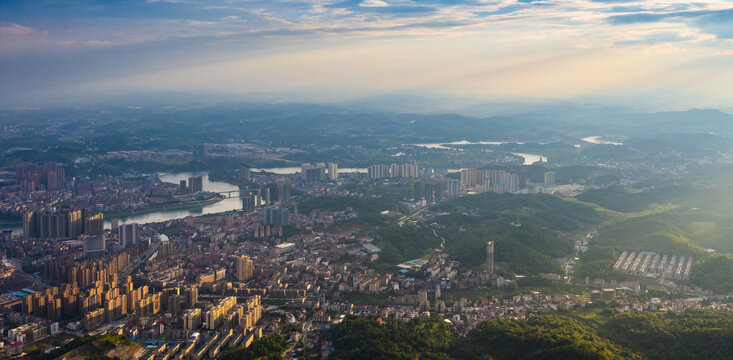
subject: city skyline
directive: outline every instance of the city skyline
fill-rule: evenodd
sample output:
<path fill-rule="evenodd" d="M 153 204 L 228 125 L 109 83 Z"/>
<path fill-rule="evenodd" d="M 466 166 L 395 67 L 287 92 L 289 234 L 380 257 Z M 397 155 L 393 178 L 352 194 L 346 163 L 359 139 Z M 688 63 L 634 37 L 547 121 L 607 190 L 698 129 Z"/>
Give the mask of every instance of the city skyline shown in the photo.
<path fill-rule="evenodd" d="M 9 359 L 333 359 L 721 359 L 729 354 L 733 324 L 733 116 L 733 2 L 724 0 L 684 3 L 677 0 L 39 0 L 0 2 L 0 338 L 0 356 Z"/>

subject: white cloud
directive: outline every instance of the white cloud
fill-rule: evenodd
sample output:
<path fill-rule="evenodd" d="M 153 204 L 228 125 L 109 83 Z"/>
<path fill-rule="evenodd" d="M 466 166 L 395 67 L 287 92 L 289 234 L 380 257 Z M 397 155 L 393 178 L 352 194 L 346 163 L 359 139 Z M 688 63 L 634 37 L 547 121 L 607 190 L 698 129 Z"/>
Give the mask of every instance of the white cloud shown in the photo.
<path fill-rule="evenodd" d="M 30 34 L 33 30 L 32 28 L 12 23 L 4 23 L 0 22 L 0 36 L 17 36 Z"/>
<path fill-rule="evenodd" d="M 386 7 L 390 5 L 384 1 L 380 0 L 365 0 L 360 3 L 359 6 L 364 7 Z"/>
<path fill-rule="evenodd" d="M 67 28 L 43 27 L 34 22 L 35 29 L 12 23 L 0 23 L 0 51 L 7 53 L 57 45 L 69 51 L 140 46 L 140 56 L 130 61 L 143 76 L 126 76 L 107 83 L 161 89 L 256 91 L 290 91 L 294 89 L 319 89 L 337 86 L 356 91 L 365 89 L 386 90 L 433 88 L 459 94 L 529 96 L 579 96 L 590 93 L 626 93 L 640 87 L 652 93 L 661 80 L 668 81 L 666 85 L 694 78 L 689 71 L 684 74 L 670 66 L 733 53 L 733 40 L 718 39 L 713 35 L 704 33 L 693 21 L 676 21 L 612 23 L 608 17 L 616 15 L 636 15 L 640 17 L 685 9 L 689 11 L 703 11 L 730 7 L 731 3 L 721 0 L 690 4 L 677 0 L 628 1 L 576 0 L 521 3 L 516 0 L 431 1 L 407 0 L 360 0 L 355 2 L 335 0 L 186 0 L 177 5 L 175 13 L 162 15 L 155 21 L 125 17 L 91 18 Z M 725 64 L 700 67 L 696 87 L 703 93 L 733 94 L 733 85 L 725 85 L 713 74 L 728 71 Z M 245 53 L 251 44 L 272 46 L 254 56 Z M 204 57 L 193 71 L 180 59 Z M 148 75 L 158 63 L 171 70 Z M 202 51 L 193 43 L 204 45 L 213 51 Z M 141 44 L 156 42 L 155 50 Z M 167 46 L 179 50 L 165 53 Z M 241 56 L 237 62 L 225 61 Z"/>

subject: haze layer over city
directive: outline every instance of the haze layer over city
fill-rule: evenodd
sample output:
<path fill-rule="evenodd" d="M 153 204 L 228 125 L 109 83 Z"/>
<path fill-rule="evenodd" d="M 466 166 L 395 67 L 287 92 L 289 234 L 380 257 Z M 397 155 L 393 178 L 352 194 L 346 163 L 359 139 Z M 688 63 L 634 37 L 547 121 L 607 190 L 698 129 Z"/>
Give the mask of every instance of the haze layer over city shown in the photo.
<path fill-rule="evenodd" d="M 733 341 L 733 101 L 733 8 L 729 1 L 681 2 L 574 0 L 570 1 L 326 0 L 172 0 L 94 1 L 0 1 L 0 359 L 663 359 L 728 359 Z"/>

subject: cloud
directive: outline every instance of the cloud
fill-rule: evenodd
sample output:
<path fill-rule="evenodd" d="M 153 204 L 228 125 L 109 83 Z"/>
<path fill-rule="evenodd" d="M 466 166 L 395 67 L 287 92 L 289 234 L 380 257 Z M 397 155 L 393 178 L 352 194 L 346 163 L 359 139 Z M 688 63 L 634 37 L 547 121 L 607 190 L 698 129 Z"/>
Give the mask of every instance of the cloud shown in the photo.
<path fill-rule="evenodd" d="M 616 25 L 636 24 L 643 23 L 650 23 L 662 21 L 666 19 L 674 17 L 674 14 L 654 13 L 650 13 L 635 13 L 626 15 L 616 15 L 608 17 L 607 20 L 610 23 Z"/>
<path fill-rule="evenodd" d="M 385 7 L 390 5 L 384 1 L 380 0 L 363 0 L 359 5 L 359 6 L 364 7 Z"/>
<path fill-rule="evenodd" d="M 27 35 L 33 32 L 32 28 L 13 23 L 6 23 L 0 22 L 0 36 L 16 36 Z"/>
<path fill-rule="evenodd" d="M 714 12 L 707 14 L 701 16 L 694 21 L 694 24 L 706 33 L 713 34 L 717 37 L 723 39 L 733 39 L 733 9 L 728 9 Z"/>
<path fill-rule="evenodd" d="M 328 8 L 346 10 L 350 12 L 347 16 L 352 18 L 361 14 L 370 14 L 390 16 L 405 16 L 418 15 L 436 12 L 438 10 L 435 6 L 418 5 L 410 1 L 395 1 L 387 2 L 383 0 L 344 0 L 323 5 Z"/>
<path fill-rule="evenodd" d="M 117 74 L 119 78 L 149 72 L 156 66 L 171 70 L 173 84 L 183 61 L 211 64 L 241 55 L 252 70 L 235 81 L 224 76 L 206 86 L 238 89 L 239 84 L 250 84 L 249 77 L 266 78 L 257 75 L 259 68 L 267 69 L 277 85 L 288 91 L 288 79 L 313 78 L 311 82 L 302 81 L 301 86 L 332 86 L 312 75 L 313 68 L 322 70 L 322 78 L 354 88 L 373 86 L 379 88 L 398 87 L 406 68 L 415 87 L 435 77 L 460 79 L 449 83 L 454 88 L 481 91 L 496 78 L 503 79 L 496 93 L 528 94 L 549 93 L 576 93 L 595 88 L 583 82 L 588 79 L 553 75 L 559 69 L 585 67 L 585 74 L 597 74 L 599 61 L 604 64 L 604 77 L 597 87 L 619 86 L 623 78 L 632 89 L 634 85 L 645 86 L 645 71 L 677 57 L 678 50 L 689 57 L 731 53 L 733 47 L 733 14 L 728 0 L 713 0 L 689 3 L 678 0 L 220 0 L 149 0 L 126 2 L 87 0 L 59 2 L 54 6 L 42 6 L 32 1 L 0 1 L 0 68 L 12 61 L 14 76 L 0 73 L 0 83 L 15 82 L 0 91 L 0 97 L 10 89 L 24 90 L 27 78 L 37 73 L 33 87 L 60 86 L 81 76 L 90 81 L 109 79 L 110 68 L 120 72 L 121 64 L 112 60 L 124 55 L 129 73 Z M 297 72 L 282 56 L 279 68 L 265 62 L 252 62 L 250 57 L 285 53 L 298 62 L 311 56 L 310 51 L 320 51 L 308 66 L 299 67 Z M 339 72 L 341 78 L 325 76 L 346 66 L 338 62 L 325 66 L 330 56 L 351 51 L 346 63 L 357 61 L 363 65 Z M 453 74 L 471 70 L 480 73 L 487 69 L 489 75 L 476 81 Z M 388 64 L 386 71 L 395 81 L 381 80 L 376 75 L 375 64 Z M 372 53 L 359 50 L 372 44 L 394 41 L 396 45 L 388 49 L 373 47 Z M 586 52 L 608 52 L 606 57 L 593 57 L 590 62 L 579 61 Z M 153 88 L 164 84 L 151 83 L 142 76 L 129 83 Z M 50 70 L 47 64 L 28 63 L 31 58 L 42 58 L 59 65 Z M 557 63 L 551 67 L 532 60 L 558 57 Z M 221 74 L 215 65 L 199 76 Z M 65 69 L 78 64 L 79 71 L 72 76 Z M 733 85 L 721 92 L 733 93 Z M 394 53 L 401 53 L 399 58 L 390 57 Z M 665 52 L 676 56 L 658 56 Z"/>
<path fill-rule="evenodd" d="M 698 28 L 703 32 L 714 35 L 720 39 L 733 39 L 733 9 L 720 9 L 716 10 L 705 10 L 683 11 L 661 12 L 656 13 L 652 12 L 644 12 L 629 14 L 611 16 L 607 18 L 608 22 L 615 25 L 627 25 L 662 22 L 668 22 L 687 23 Z"/>
<path fill-rule="evenodd" d="M 614 42 L 614 45 L 623 47 L 626 46 L 653 45 L 661 43 L 668 43 L 686 41 L 694 39 L 694 37 L 688 36 L 683 36 L 676 32 L 659 32 L 657 33 L 649 34 L 635 39 L 618 41 Z"/>

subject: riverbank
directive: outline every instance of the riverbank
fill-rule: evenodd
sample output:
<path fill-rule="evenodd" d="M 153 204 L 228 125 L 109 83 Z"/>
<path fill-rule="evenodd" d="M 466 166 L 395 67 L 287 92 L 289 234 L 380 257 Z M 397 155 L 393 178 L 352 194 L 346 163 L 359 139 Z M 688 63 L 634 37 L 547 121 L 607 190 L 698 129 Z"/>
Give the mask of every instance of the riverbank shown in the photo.
<path fill-rule="evenodd" d="M 200 200 L 190 202 L 154 205 L 138 209 L 131 209 L 112 211 L 104 211 L 104 219 L 121 218 L 131 216 L 140 215 L 162 211 L 187 210 L 199 208 L 203 208 L 205 206 L 217 203 L 225 199 L 224 197 L 215 197 L 210 199 L 199 201 Z"/>

